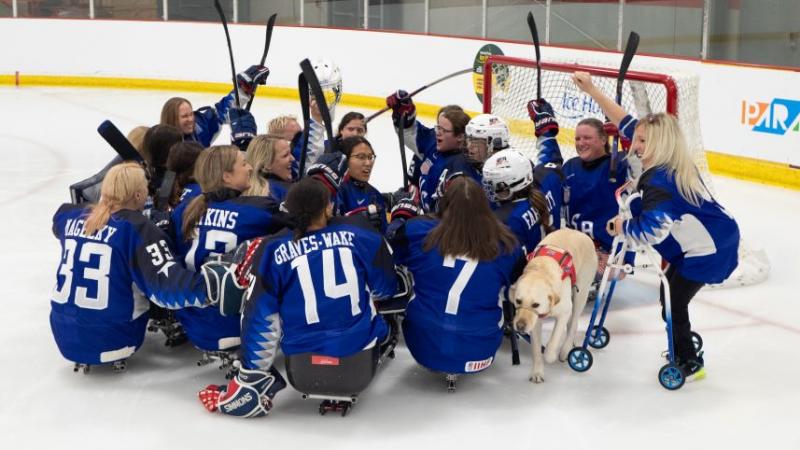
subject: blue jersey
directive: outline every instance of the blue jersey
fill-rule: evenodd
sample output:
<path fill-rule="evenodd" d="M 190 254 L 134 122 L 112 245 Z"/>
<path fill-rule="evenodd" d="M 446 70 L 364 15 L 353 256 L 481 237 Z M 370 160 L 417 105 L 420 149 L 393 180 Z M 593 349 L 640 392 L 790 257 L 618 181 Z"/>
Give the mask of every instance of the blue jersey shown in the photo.
<path fill-rule="evenodd" d="M 233 90 L 212 107 L 206 106 L 194 111 L 194 117 L 195 125 L 193 133 L 189 135 L 184 135 L 184 139 L 198 142 L 204 147 L 209 147 L 215 139 L 219 133 L 223 124 L 227 122 L 228 118 L 228 113 L 231 107 L 235 102 L 234 92 L 233 94 Z"/>
<path fill-rule="evenodd" d="M 418 157 L 421 161 L 419 165 L 419 187 L 422 206 L 425 211 L 434 211 L 439 197 L 439 193 L 443 192 L 445 183 L 453 177 L 462 175 L 471 177 L 481 186 L 482 177 L 479 171 L 467 161 L 461 149 L 444 152 L 439 152 L 436 147 L 435 129 L 424 126 L 421 122 L 417 121 L 415 142 Z"/>
<path fill-rule="evenodd" d="M 267 178 L 269 188 L 269 192 L 268 196 L 276 202 L 279 203 L 283 202 L 285 199 L 289 189 L 292 183 L 279 178 L 275 176 L 270 174 Z"/>
<path fill-rule="evenodd" d="M 522 246 L 522 250 L 526 254 L 534 250 L 539 243 L 546 234 L 545 226 L 539 223 L 540 216 L 530 202 L 528 198 L 522 198 L 504 204 L 494 210 L 498 218 L 512 230 Z"/>
<path fill-rule="evenodd" d="M 53 217 L 53 231 L 61 244 L 62 252 L 54 290 L 52 294 L 50 321 L 55 340 L 63 356 L 70 361 L 87 364 L 105 363 L 127 358 L 139 348 L 144 338 L 149 306 L 148 299 L 165 308 L 176 309 L 188 306 L 202 306 L 206 301 L 205 283 L 202 276 L 185 270 L 177 263 L 168 245 L 167 236 L 138 211 L 124 210 L 112 214 L 106 226 L 90 237 L 85 235 L 83 226 L 90 209 L 72 205 L 63 205 Z"/>
<path fill-rule="evenodd" d="M 579 157 L 575 157 L 566 162 L 563 167 L 565 178 L 564 198 L 566 226 L 580 231 L 594 239 L 604 251 L 610 251 L 613 239 L 606 231 L 606 223 L 618 214 L 619 209 L 615 196 L 616 190 L 626 181 L 624 177 L 618 177 L 616 182 L 609 182 L 610 155 L 605 155 L 591 162 L 583 162 Z M 619 174 L 627 174 L 627 162 L 621 159 L 616 167 Z"/>
<path fill-rule="evenodd" d="M 552 163 L 548 163 L 538 165 L 534 167 L 534 185 L 543 195 L 547 203 L 550 214 L 550 224 L 555 229 L 561 228 L 562 210 L 564 199 L 564 175 L 560 164 Z"/>
<path fill-rule="evenodd" d="M 640 243 L 650 244 L 686 279 L 709 284 L 720 283 L 730 276 L 738 264 L 738 249 L 740 237 L 738 226 L 733 217 L 708 194 L 698 206 L 692 205 L 679 194 L 672 170 L 662 167 L 653 167 L 644 172 L 638 181 L 637 190 L 642 193 L 641 212 L 625 222 L 623 228 L 625 235 Z"/>
<path fill-rule="evenodd" d="M 199 195 L 203 193 L 199 185 L 199 184 L 193 182 L 188 184 L 184 187 L 180 197 L 179 202 L 182 202 L 190 200 Z"/>
<path fill-rule="evenodd" d="M 386 336 L 388 329 L 382 318 L 378 315 L 370 297 L 385 298 L 394 294 L 397 288 L 394 268 L 388 246 L 382 236 L 376 232 L 360 217 L 334 217 L 324 229 L 308 233 L 296 242 L 289 230 L 266 239 L 256 256 L 254 288 L 242 322 L 242 354 L 244 367 L 265 367 L 262 361 L 266 349 L 271 348 L 279 337 L 282 350 L 287 355 L 310 352 L 335 357 L 346 357 L 374 345 Z M 283 337 L 273 331 L 274 323 L 280 321 Z"/>
<path fill-rule="evenodd" d="M 390 236 L 396 264 L 406 265 L 414 276 L 414 295 L 408 306 L 403 326 L 405 340 L 410 351 L 417 362 L 430 369 L 450 373 L 477 372 L 489 366 L 502 340 L 503 313 L 500 296 L 515 281 L 525 264 L 521 249 L 517 247 L 491 261 L 478 261 L 461 257 L 443 257 L 436 248 L 427 251 L 423 250 L 424 240 L 434 227 L 439 224 L 439 220 L 428 216 L 423 216 L 407 221 Z"/>
<path fill-rule="evenodd" d="M 346 177 L 344 182 L 341 184 L 337 193 L 336 206 L 339 215 L 345 215 L 351 212 L 367 208 L 371 205 L 374 205 L 376 210 L 375 215 L 379 225 L 379 230 L 381 233 L 385 232 L 387 224 L 387 214 L 385 201 L 381 193 L 373 186 L 367 182 L 362 182 Z"/>
<path fill-rule="evenodd" d="M 196 235 L 189 241 L 183 233 L 183 215 L 190 201 L 179 204 L 173 212 L 172 220 L 175 231 L 177 249 L 180 258 L 188 269 L 197 271 L 206 260 L 235 250 L 238 245 L 246 240 L 276 232 L 286 225 L 285 214 L 278 211 L 278 204 L 266 197 L 253 197 L 238 196 L 221 201 L 210 201 L 205 214 L 198 223 Z M 206 309 L 188 308 L 177 312 L 176 316 L 184 328 L 191 342 L 202 350 L 215 351 L 233 347 L 240 343 L 240 318 L 233 316 L 223 317 L 218 309 Z"/>

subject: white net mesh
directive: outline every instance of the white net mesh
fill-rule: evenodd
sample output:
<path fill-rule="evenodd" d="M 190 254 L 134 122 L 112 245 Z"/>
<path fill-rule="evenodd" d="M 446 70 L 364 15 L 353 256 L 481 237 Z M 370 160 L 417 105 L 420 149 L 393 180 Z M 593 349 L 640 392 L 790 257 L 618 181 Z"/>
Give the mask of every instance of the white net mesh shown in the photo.
<path fill-rule="evenodd" d="M 711 192 L 715 194 L 702 141 L 698 105 L 699 78 L 695 75 L 651 68 L 643 72 L 641 67 L 632 67 L 626 76 L 622 91 L 621 107 L 636 117 L 643 117 L 647 114 L 668 111 L 676 115 L 704 182 Z M 528 101 L 537 97 L 536 68 L 534 61 L 500 56 L 489 57 L 485 83 L 490 93 L 484 101 L 484 111 L 500 116 L 507 122 L 511 132 L 510 145 L 535 161 L 537 152 L 533 124 L 528 116 L 526 105 Z M 576 125 L 582 119 L 592 117 L 604 120 L 602 111 L 596 102 L 577 88 L 571 79 L 572 73 L 579 70 L 591 73 L 595 85 L 611 98 L 616 98 L 617 68 L 603 67 L 595 62 L 546 63 L 542 62 L 541 81 L 542 96 L 553 106 L 560 128 L 558 139 L 565 162 L 576 155 L 574 143 Z M 767 278 L 770 268 L 769 261 L 763 251 L 750 249 L 743 241 L 740 245 L 740 265 L 736 272 L 720 286 L 738 286 L 755 284 Z"/>

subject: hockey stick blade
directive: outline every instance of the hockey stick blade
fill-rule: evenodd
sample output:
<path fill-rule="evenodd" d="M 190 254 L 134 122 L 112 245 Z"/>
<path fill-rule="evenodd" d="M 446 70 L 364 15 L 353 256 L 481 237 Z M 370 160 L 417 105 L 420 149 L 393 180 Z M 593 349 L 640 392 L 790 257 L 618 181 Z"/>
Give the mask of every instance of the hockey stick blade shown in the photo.
<path fill-rule="evenodd" d="M 617 89 L 616 93 L 617 97 L 616 100 L 619 105 L 621 102 L 622 88 L 625 77 L 633 58 L 637 51 L 640 39 L 639 35 L 635 32 L 632 31 L 629 36 L 626 47 L 621 64 L 617 80 Z"/>
<path fill-rule="evenodd" d="M 539 37 L 534 17 L 532 12 L 528 12 L 527 21 L 529 27 L 533 42 L 535 51 L 536 60 L 537 82 L 537 100 L 541 99 L 541 67 L 540 62 L 541 58 L 540 51 L 540 44 Z"/>
<path fill-rule="evenodd" d="M 264 66 L 269 50 L 271 42 L 272 34 L 274 26 L 277 16 L 277 14 L 272 14 L 268 20 L 266 33 L 265 44 L 264 50 L 260 61 L 260 65 Z M 255 93 L 250 99 L 247 104 L 245 110 L 249 111 L 253 102 L 255 95 Z"/>
<path fill-rule="evenodd" d="M 225 15 L 219 0 L 214 0 L 214 5 L 222 22 L 226 38 L 229 54 L 232 77 L 233 89 L 237 107 L 241 107 L 241 104 L 238 91 L 238 87 L 236 79 L 236 72 L 230 36 Z"/>
<path fill-rule="evenodd" d="M 628 39 L 618 75 L 616 89 L 616 103 L 621 106 L 622 100 L 622 93 L 624 80 L 633 58 L 638 48 L 640 38 L 637 33 L 632 31 Z M 617 182 L 617 172 L 619 141 L 619 136 L 615 136 L 613 140 L 609 171 L 609 181 L 613 182 Z"/>
<path fill-rule="evenodd" d="M 300 64 L 302 72 L 315 98 L 317 106 L 322 117 L 327 135 L 327 138 L 324 153 L 328 153 L 332 151 L 333 139 L 332 126 L 330 112 L 318 79 L 312 65 L 308 59 L 304 59 Z"/>
<path fill-rule="evenodd" d="M 410 93 L 408 97 L 412 97 L 428 88 L 447 80 L 456 76 L 468 73 L 473 71 L 472 67 L 454 72 L 429 83 Z M 366 118 L 366 123 L 368 123 L 372 120 L 378 116 L 391 109 L 388 106 L 374 113 Z"/>
<path fill-rule="evenodd" d="M 306 157 L 307 152 L 310 127 L 310 113 L 309 90 L 308 83 L 303 73 L 300 73 L 298 77 L 298 88 L 301 105 L 301 109 L 303 116 L 303 123 L 304 123 L 301 140 L 302 143 L 300 156 L 298 178 L 302 178 L 304 176 Z"/>
<path fill-rule="evenodd" d="M 103 138 L 117 153 L 123 160 L 129 160 L 141 163 L 145 163 L 142 157 L 132 144 L 110 120 L 104 120 L 97 129 L 98 132 Z"/>

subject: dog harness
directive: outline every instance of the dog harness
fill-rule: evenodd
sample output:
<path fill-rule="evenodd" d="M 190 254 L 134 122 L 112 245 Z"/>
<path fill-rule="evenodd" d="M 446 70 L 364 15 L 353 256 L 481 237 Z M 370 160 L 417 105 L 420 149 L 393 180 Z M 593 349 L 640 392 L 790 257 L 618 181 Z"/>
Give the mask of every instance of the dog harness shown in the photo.
<path fill-rule="evenodd" d="M 527 255 L 527 259 L 529 262 L 532 258 L 540 256 L 547 256 L 556 260 L 562 270 L 562 280 L 569 277 L 573 288 L 576 284 L 576 274 L 572 256 L 567 251 L 554 246 L 544 245 L 540 245 L 532 252 Z"/>

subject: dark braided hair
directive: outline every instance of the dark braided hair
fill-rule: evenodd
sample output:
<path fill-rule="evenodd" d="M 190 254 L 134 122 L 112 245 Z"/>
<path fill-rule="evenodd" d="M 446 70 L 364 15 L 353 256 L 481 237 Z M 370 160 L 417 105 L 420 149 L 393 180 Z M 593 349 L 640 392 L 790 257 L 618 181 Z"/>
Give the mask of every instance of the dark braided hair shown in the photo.
<path fill-rule="evenodd" d="M 295 183 L 293 183 L 288 192 L 285 201 L 285 205 L 288 211 L 294 227 L 294 241 L 298 240 L 306 234 L 308 229 L 311 224 L 320 214 L 324 214 L 326 209 L 330 203 L 330 191 L 324 184 L 313 178 L 306 177 Z"/>

